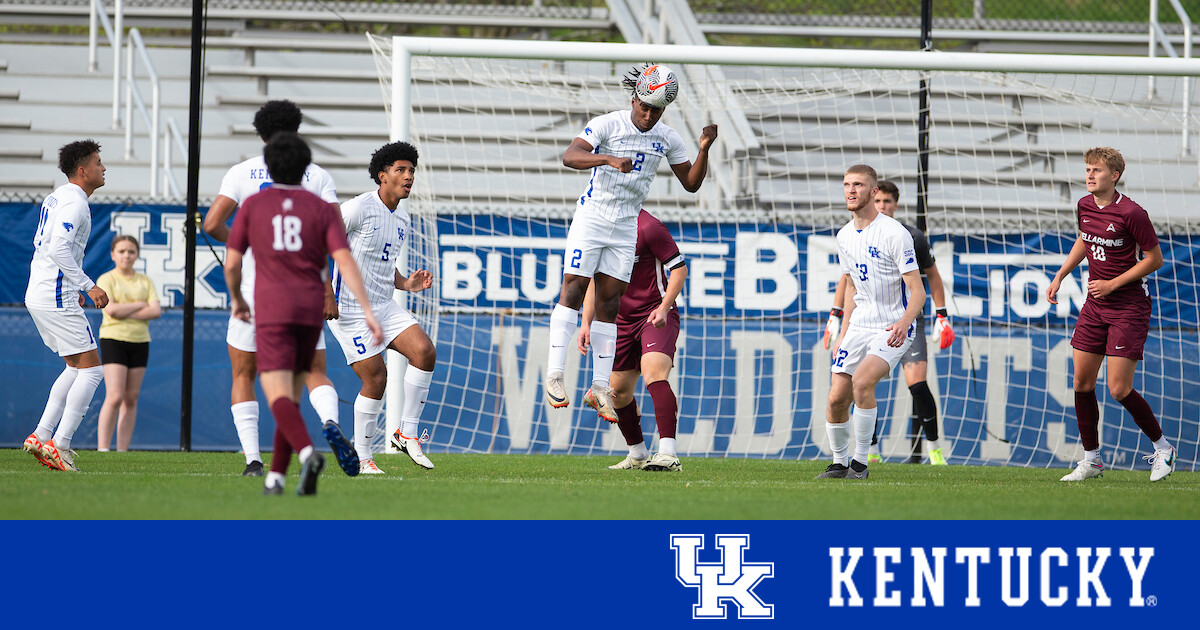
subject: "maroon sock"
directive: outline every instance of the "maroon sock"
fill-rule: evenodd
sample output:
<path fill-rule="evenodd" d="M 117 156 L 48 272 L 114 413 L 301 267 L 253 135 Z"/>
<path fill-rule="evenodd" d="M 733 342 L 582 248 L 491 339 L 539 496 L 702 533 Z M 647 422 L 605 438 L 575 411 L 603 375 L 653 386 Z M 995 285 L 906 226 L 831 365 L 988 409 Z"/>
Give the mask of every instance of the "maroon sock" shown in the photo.
<path fill-rule="evenodd" d="M 678 404 L 677 399 L 668 381 L 664 380 L 648 384 L 647 389 L 651 396 L 654 405 L 656 422 L 660 439 L 665 438 L 676 438 L 676 431 Z"/>
<path fill-rule="evenodd" d="M 1143 432 L 1152 442 L 1161 439 L 1163 434 L 1160 424 L 1148 403 L 1136 390 L 1131 389 L 1128 395 L 1123 399 L 1119 401 L 1132 415 L 1135 422 Z"/>
<path fill-rule="evenodd" d="M 271 410 L 276 422 L 277 432 L 281 432 L 292 450 L 298 453 L 306 447 L 311 446 L 312 442 L 307 430 L 298 405 L 286 397 L 281 397 L 271 404 Z"/>
<path fill-rule="evenodd" d="M 274 450 L 271 462 L 270 471 L 286 475 L 292 453 L 292 450 L 278 424 L 274 433 Z"/>
<path fill-rule="evenodd" d="M 1099 437 L 1098 433 L 1099 411 L 1098 402 L 1094 390 L 1087 392 L 1075 391 L 1075 405 L 1081 442 L 1085 450 L 1093 451 L 1099 448 Z"/>
<path fill-rule="evenodd" d="M 636 400 L 634 398 L 629 405 L 615 410 L 618 417 L 618 426 L 625 439 L 627 445 L 632 446 L 644 442 L 644 438 L 641 426 L 641 419 Z"/>

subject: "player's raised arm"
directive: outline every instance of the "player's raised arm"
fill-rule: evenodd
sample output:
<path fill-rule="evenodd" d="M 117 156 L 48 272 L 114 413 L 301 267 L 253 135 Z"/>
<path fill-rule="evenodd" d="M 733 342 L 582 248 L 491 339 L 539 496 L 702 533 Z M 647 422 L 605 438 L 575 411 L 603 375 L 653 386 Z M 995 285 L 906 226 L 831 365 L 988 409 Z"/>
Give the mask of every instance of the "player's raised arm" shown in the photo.
<path fill-rule="evenodd" d="M 610 155 L 593 153 L 594 147 L 581 138 L 577 137 L 573 140 L 564 153 L 562 162 L 564 166 L 579 170 L 585 170 L 601 166 L 608 166 L 624 173 L 630 173 L 634 167 L 631 158 L 620 158 Z"/>
<path fill-rule="evenodd" d="M 704 127 L 698 142 L 699 146 L 699 151 L 695 162 L 685 162 L 673 165 L 671 167 L 677 178 L 688 192 L 696 192 L 702 185 L 707 173 L 709 149 L 717 137 L 717 125 L 711 124 Z"/>

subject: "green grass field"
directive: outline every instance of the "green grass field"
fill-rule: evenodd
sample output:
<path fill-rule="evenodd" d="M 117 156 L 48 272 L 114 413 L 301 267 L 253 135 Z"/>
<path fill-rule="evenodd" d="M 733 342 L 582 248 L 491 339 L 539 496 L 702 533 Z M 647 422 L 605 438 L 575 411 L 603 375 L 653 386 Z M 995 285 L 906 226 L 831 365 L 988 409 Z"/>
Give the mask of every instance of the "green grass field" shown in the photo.
<path fill-rule="evenodd" d="M 284 497 L 260 495 L 262 480 L 239 477 L 244 462 L 240 454 L 155 452 L 112 453 L 80 452 L 76 462 L 84 471 L 76 474 L 49 471 L 17 448 L 0 450 L 0 519 L 934 519 L 1200 519 L 1200 473 L 1178 472 L 1158 483 L 1149 482 L 1147 471 L 1109 471 L 1104 477 L 1073 485 L 1056 481 L 1067 470 L 960 466 L 941 467 L 876 464 L 868 481 L 813 480 L 825 462 L 696 458 L 685 458 L 681 474 L 606 470 L 618 457 L 433 454 L 437 470 L 421 471 L 401 455 L 382 455 L 377 460 L 388 475 L 348 478 L 330 461 L 315 497 L 295 497 L 298 465 L 293 465 Z"/>

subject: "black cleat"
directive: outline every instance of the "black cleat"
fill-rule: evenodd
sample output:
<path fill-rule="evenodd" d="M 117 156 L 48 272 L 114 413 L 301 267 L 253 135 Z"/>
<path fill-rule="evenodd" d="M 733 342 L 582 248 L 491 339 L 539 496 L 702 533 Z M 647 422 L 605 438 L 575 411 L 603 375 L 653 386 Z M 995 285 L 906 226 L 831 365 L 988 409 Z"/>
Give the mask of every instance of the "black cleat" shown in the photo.
<path fill-rule="evenodd" d="M 332 451 L 341 469 L 349 476 L 357 476 L 360 471 L 360 460 L 355 450 L 345 437 L 338 424 L 328 420 L 323 426 L 322 432 Z"/>
<path fill-rule="evenodd" d="M 260 477 L 264 476 L 263 462 L 255 460 L 246 465 L 246 467 L 242 474 L 243 477 Z"/>
<path fill-rule="evenodd" d="M 829 465 L 825 471 L 815 477 L 817 479 L 821 479 L 846 478 L 849 469 L 847 466 L 835 463 Z"/>
<path fill-rule="evenodd" d="M 284 489 L 282 485 L 265 485 L 262 494 L 265 495 L 282 495 Z"/>
<path fill-rule="evenodd" d="M 850 479 L 867 479 L 869 474 L 867 465 L 852 459 L 845 478 Z"/>
<path fill-rule="evenodd" d="M 318 452 L 314 451 L 302 466 L 300 473 L 300 479 L 296 494 L 300 496 L 315 495 L 317 490 L 317 479 L 319 475 L 324 469 L 326 465 L 325 458 Z"/>
<path fill-rule="evenodd" d="M 910 455 L 907 459 L 905 463 L 910 464 L 922 464 L 922 456 L 918 455 Z"/>

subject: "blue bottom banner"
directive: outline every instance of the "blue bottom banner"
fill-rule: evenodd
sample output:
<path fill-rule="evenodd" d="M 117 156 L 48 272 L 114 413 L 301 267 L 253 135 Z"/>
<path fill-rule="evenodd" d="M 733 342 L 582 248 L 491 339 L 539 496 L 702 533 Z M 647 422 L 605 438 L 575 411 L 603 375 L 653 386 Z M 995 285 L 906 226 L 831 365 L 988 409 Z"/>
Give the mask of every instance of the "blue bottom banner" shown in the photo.
<path fill-rule="evenodd" d="M 1189 576 L 1200 559 L 1192 522 L 1013 521 L 865 522 L 817 521 L 434 521 L 362 523 L 331 522 L 5 522 L 8 541 L 41 541 L 45 563 L 15 562 L 0 577 L 8 628 L 32 627 L 48 614 L 94 625 L 108 618 L 126 627 L 331 627 L 453 628 L 473 624 L 521 627 L 619 628 L 646 624 L 712 626 L 860 627 L 864 623 L 951 625 L 966 628 L 1007 628 L 1034 621 L 1044 626 L 1125 623 L 1193 627 L 1199 606 Z M 56 543 L 78 541 L 69 552 Z M 64 581 L 46 578 L 50 567 Z"/>

